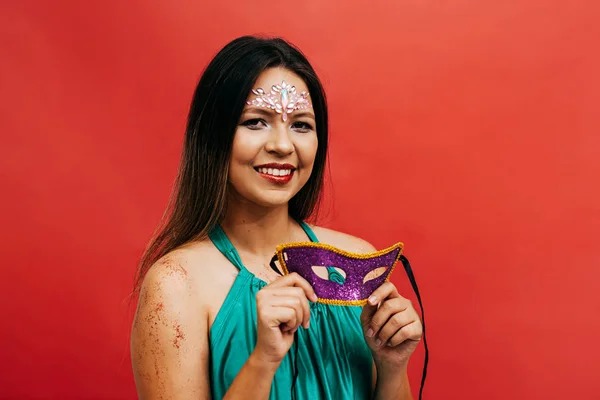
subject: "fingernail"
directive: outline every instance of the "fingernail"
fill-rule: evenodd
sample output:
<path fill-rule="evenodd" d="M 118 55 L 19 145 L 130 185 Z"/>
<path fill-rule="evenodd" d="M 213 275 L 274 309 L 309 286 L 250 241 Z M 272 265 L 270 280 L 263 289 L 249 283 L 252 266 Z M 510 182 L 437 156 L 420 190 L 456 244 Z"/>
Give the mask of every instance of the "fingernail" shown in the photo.
<path fill-rule="evenodd" d="M 381 345 L 381 341 L 379 338 L 375 340 L 377 341 L 375 342 L 376 346 L 380 346 Z"/>
<path fill-rule="evenodd" d="M 387 345 L 389 347 L 393 347 L 392 343 L 390 342 L 388 342 Z"/>
<path fill-rule="evenodd" d="M 371 305 L 375 305 L 376 304 L 376 300 L 377 300 L 376 296 L 370 296 L 368 300 Z"/>
<path fill-rule="evenodd" d="M 373 329 L 369 328 L 367 332 L 367 336 L 369 337 L 373 337 L 374 332 Z"/>

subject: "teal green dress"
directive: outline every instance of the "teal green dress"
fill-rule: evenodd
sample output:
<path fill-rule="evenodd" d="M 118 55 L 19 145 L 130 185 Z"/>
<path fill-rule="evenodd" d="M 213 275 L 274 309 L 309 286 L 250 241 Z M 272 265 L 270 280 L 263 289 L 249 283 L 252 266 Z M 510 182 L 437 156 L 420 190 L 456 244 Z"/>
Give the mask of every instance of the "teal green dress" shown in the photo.
<path fill-rule="evenodd" d="M 342 306 L 310 303 L 311 321 L 309 329 L 299 328 L 296 342 L 283 360 L 275 374 L 270 393 L 270 399 L 291 399 L 293 391 L 295 399 L 370 399 L 372 391 L 372 355 L 365 342 L 360 321 L 361 306 Z M 210 380 L 213 399 L 222 399 L 230 386 L 254 349 L 257 338 L 257 315 L 255 299 L 256 293 L 267 284 L 245 268 L 236 250 L 221 228 L 217 227 L 208 235 L 213 243 L 228 260 L 238 268 L 239 272 L 210 330 Z M 306 223 L 300 223 L 311 241 L 318 241 L 314 233 Z M 294 368 L 297 368 L 297 377 L 292 389 Z"/>

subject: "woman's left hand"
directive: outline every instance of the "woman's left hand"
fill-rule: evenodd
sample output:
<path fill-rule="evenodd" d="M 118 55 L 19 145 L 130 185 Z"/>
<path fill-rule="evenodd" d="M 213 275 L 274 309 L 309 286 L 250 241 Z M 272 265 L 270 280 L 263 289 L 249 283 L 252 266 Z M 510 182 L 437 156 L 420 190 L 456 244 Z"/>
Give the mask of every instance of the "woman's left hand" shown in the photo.
<path fill-rule="evenodd" d="M 423 331 L 421 321 L 410 300 L 403 298 L 398 292 L 397 288 L 390 282 L 386 282 L 373 292 L 367 303 L 363 308 L 361 315 L 361 321 L 366 341 L 372 352 L 373 358 L 378 369 L 388 369 L 406 368 L 409 359 L 422 337 Z"/>

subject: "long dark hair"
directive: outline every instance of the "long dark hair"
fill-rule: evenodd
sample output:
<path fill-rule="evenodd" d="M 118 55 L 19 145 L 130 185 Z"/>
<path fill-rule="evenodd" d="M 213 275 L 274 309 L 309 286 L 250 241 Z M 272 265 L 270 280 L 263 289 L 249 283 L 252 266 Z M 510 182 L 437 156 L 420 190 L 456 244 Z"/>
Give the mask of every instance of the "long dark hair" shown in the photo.
<path fill-rule="evenodd" d="M 228 171 L 233 138 L 248 95 L 259 76 L 264 70 L 275 67 L 282 67 L 294 72 L 306 82 L 315 114 L 318 145 L 313 171 L 307 182 L 289 202 L 289 215 L 297 220 L 304 220 L 315 215 L 321 198 L 326 162 L 328 139 L 328 115 L 325 94 L 321 83 L 311 65 L 299 49 L 279 37 L 271 39 L 246 36 L 234 40 L 225 46 L 207 66 L 195 90 L 189 113 L 181 160 L 174 188 L 164 215 L 140 262 L 135 283 L 137 292 L 146 273 L 156 261 L 171 251 L 193 240 L 203 239 L 223 219 L 226 209 Z"/>

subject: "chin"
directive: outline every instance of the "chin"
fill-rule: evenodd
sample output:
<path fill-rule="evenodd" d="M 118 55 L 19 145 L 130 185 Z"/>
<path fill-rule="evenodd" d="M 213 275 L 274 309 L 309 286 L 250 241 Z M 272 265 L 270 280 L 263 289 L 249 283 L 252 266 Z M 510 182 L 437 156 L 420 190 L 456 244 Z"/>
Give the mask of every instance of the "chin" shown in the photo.
<path fill-rule="evenodd" d="M 298 193 L 302 186 L 297 184 L 299 182 L 290 182 L 290 184 L 275 188 L 261 187 L 261 185 L 245 185 L 237 188 L 233 187 L 233 190 L 238 193 L 236 197 L 240 200 L 251 203 L 261 207 L 270 208 L 274 208 L 286 206 L 293 197 Z"/>
<path fill-rule="evenodd" d="M 290 196 L 286 194 L 284 195 L 279 195 L 271 196 L 267 195 L 265 196 L 261 196 L 256 199 L 256 203 L 262 206 L 273 208 L 279 207 L 287 205 L 293 196 Z"/>
<path fill-rule="evenodd" d="M 254 191 L 243 193 L 241 197 L 245 198 L 247 202 L 248 201 L 262 207 L 269 208 L 275 208 L 287 205 L 291 199 L 298 191 L 282 190 L 252 190 Z"/>

